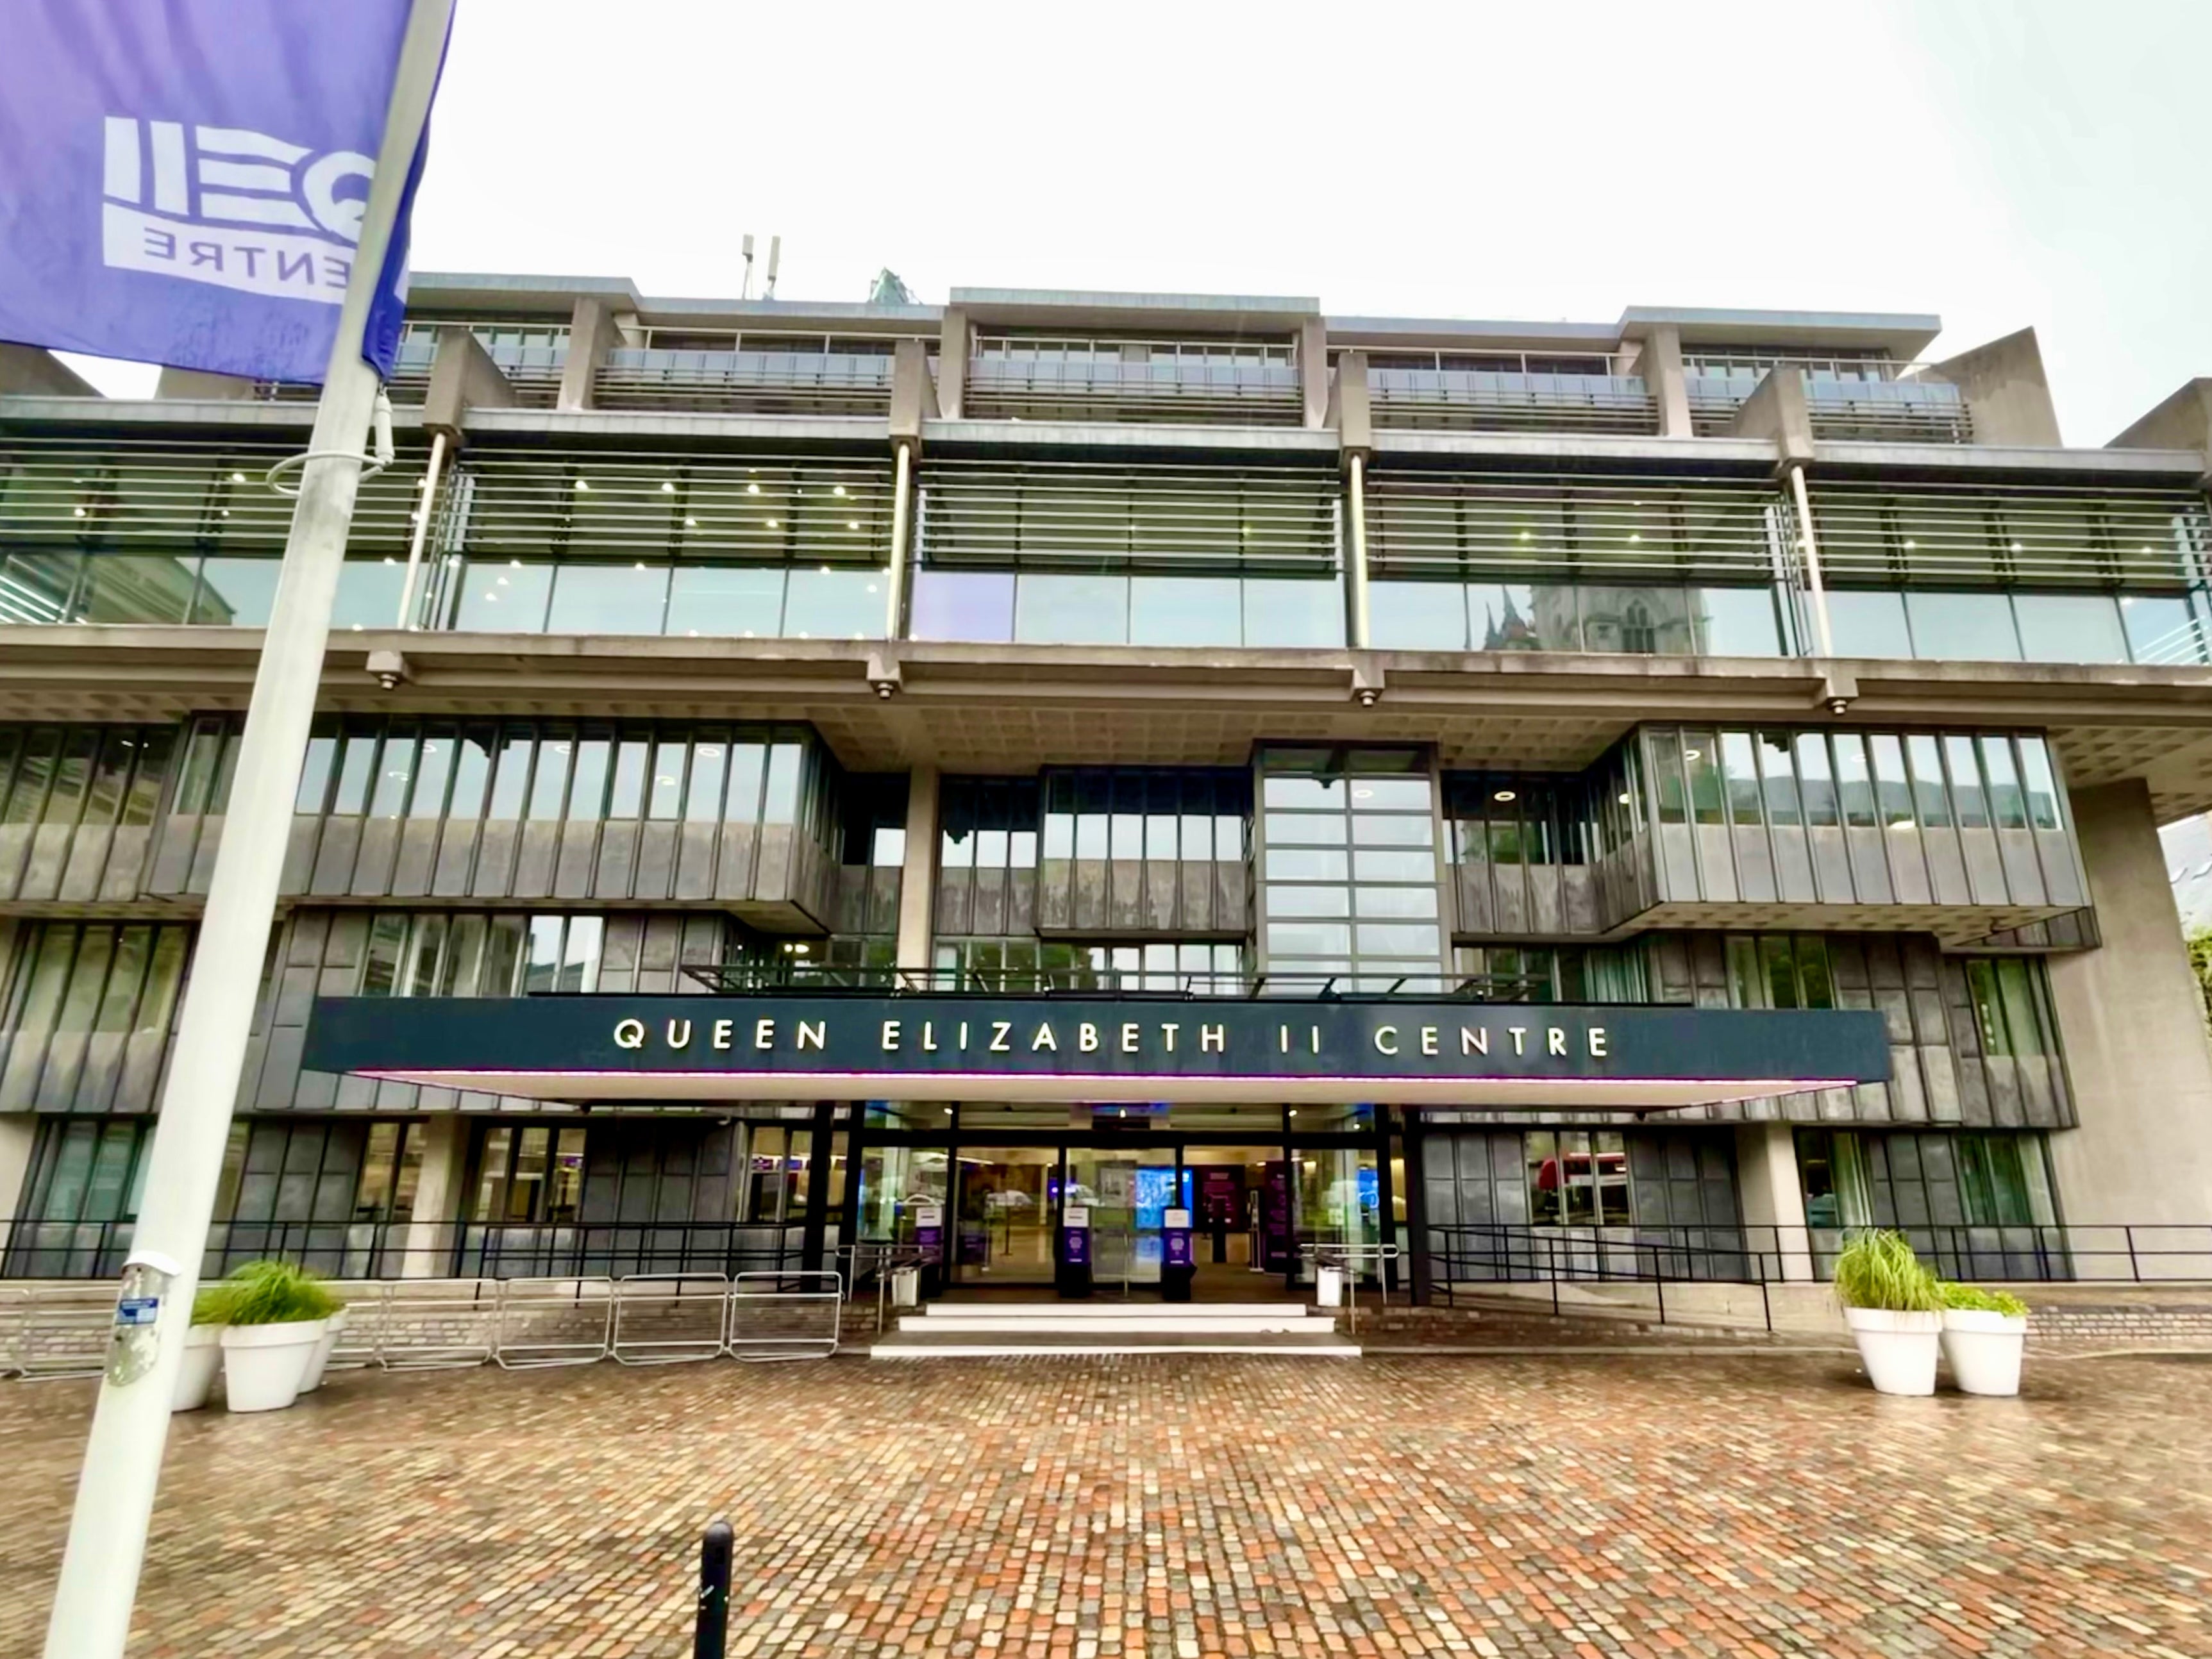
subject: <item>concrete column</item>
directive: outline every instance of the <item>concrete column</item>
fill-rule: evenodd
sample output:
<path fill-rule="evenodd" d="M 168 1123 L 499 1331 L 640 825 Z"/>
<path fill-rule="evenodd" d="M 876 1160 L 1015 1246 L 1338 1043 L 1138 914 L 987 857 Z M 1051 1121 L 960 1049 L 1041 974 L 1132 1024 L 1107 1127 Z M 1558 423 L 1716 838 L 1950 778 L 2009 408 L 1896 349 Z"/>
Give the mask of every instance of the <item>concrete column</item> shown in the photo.
<path fill-rule="evenodd" d="M 0 1115 L 0 1256 L 3 1256 L 10 1240 L 14 1222 L 21 1212 L 40 1119 L 36 1113 L 11 1113 Z"/>
<path fill-rule="evenodd" d="M 597 370 L 604 362 L 608 352 L 623 343 L 614 302 L 603 297 L 587 296 L 576 301 L 556 404 L 557 410 L 586 410 L 592 407 L 592 391 Z"/>
<path fill-rule="evenodd" d="M 1302 319 L 1297 335 L 1297 364 L 1303 396 L 1303 425 L 1309 429 L 1322 429 L 1328 424 L 1329 371 L 1327 331 L 1324 319 L 1316 316 Z"/>
<path fill-rule="evenodd" d="M 455 447 L 462 443 L 467 414 L 471 409 L 513 407 L 516 400 L 512 385 L 470 329 L 456 326 L 440 330 L 423 406 L 424 429 L 444 432 Z"/>
<path fill-rule="evenodd" d="M 1814 1276 L 1793 1129 L 1787 1122 L 1740 1123 L 1735 1131 L 1739 1197 L 1749 1249 L 1768 1258 L 1768 1272 L 1790 1281 L 1810 1282 Z"/>
<path fill-rule="evenodd" d="M 2063 443 L 2037 337 L 2032 326 L 1931 366 L 1927 376 L 1957 386 L 1969 405 L 1976 444 L 2057 447 Z"/>
<path fill-rule="evenodd" d="M 1636 370 L 1656 400 L 1660 435 L 1672 437 L 1694 436 L 1678 326 L 1669 324 L 1655 325 L 1644 339 Z"/>
<path fill-rule="evenodd" d="M 1781 363 L 1771 368 L 1736 412 L 1729 435 L 1774 441 L 1779 448 L 1778 460 L 1783 466 L 1812 462 L 1816 455 L 1802 369 L 1796 364 Z"/>
<path fill-rule="evenodd" d="M 933 963 L 933 904 L 937 876 L 939 775 L 933 765 L 917 765 L 909 775 L 898 923 L 896 965 L 901 969 L 927 970 Z"/>
<path fill-rule="evenodd" d="M 948 305 L 942 312 L 936 392 L 938 405 L 944 420 L 963 419 L 965 374 L 971 349 L 972 327 L 963 310 Z"/>
<path fill-rule="evenodd" d="M 21 395 L 100 398 L 102 394 L 49 351 L 40 348 L 0 342 L 0 395 Z"/>
<path fill-rule="evenodd" d="M 403 1272 L 406 1278 L 438 1278 L 448 1275 L 453 1249 L 465 1208 L 469 1120 L 457 1112 L 432 1115 L 424 1123 L 425 1139 Z"/>
<path fill-rule="evenodd" d="M 2063 1219 L 2077 1231 L 2107 1224 L 2203 1224 L 2212 1218 L 2212 1056 L 2145 782 L 2130 781 L 2069 793 L 2074 819 L 2102 948 L 2051 957 L 2050 977 L 2078 1127 L 2053 1134 L 2051 1141 Z M 2076 1231 L 2077 1271 L 2086 1277 L 2124 1276 L 2130 1270 L 2124 1255 L 2125 1239 L 2094 1237 Z M 2145 1276 L 2181 1277 L 2184 1263 L 2143 1261 Z"/>

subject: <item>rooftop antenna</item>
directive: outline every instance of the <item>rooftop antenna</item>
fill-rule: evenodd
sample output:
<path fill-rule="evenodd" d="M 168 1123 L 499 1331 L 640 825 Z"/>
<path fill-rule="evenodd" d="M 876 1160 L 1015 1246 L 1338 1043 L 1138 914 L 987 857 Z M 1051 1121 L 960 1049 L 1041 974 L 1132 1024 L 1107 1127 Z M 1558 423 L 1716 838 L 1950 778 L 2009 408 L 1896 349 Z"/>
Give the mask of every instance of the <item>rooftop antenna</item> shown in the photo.
<path fill-rule="evenodd" d="M 740 299 L 750 300 L 755 251 L 754 238 L 750 233 L 743 234 L 741 244 L 744 270 Z"/>
<path fill-rule="evenodd" d="M 781 234 L 771 236 L 763 296 L 764 300 L 774 301 L 780 261 Z"/>

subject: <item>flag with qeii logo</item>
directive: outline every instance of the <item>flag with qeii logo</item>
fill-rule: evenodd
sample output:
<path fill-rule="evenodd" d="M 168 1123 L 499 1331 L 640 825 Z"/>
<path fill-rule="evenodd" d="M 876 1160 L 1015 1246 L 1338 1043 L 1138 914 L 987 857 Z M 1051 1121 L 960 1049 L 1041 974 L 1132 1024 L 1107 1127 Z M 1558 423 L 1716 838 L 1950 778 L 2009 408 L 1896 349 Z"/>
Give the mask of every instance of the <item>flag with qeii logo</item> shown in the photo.
<path fill-rule="evenodd" d="M 356 255 L 410 0 L 7 0 L 0 49 L 0 340 L 269 380 L 318 383 L 324 376 Z M 388 377 L 404 309 L 407 210 L 422 159 L 419 148 L 363 346 L 364 356 Z"/>

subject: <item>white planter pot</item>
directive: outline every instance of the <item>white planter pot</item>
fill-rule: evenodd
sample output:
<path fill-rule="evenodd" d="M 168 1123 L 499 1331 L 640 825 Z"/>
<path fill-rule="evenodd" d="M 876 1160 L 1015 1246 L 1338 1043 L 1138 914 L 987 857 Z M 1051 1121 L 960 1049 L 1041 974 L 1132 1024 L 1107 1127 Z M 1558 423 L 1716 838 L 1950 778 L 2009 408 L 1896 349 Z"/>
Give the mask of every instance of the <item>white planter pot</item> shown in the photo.
<path fill-rule="evenodd" d="M 221 1343 L 225 1326 L 203 1324 L 188 1327 L 172 1407 L 173 1412 L 193 1411 L 204 1407 L 222 1357 Z"/>
<path fill-rule="evenodd" d="M 1983 1310 L 1946 1310 L 1940 1344 L 1958 1388 L 1973 1395 L 2007 1396 L 2017 1395 L 2027 1319 Z"/>
<path fill-rule="evenodd" d="M 339 1335 L 347 1325 L 347 1311 L 343 1308 L 325 1320 L 324 1333 L 316 1346 L 303 1376 L 300 1389 L 301 1394 L 313 1392 L 321 1386 L 327 1364 Z"/>
<path fill-rule="evenodd" d="M 324 1331 L 325 1322 L 320 1320 L 225 1328 L 222 1340 L 228 1407 L 233 1412 L 252 1412 L 285 1408 L 295 1403 L 308 1364 Z"/>
<path fill-rule="evenodd" d="M 1892 1395 L 1932 1395 L 1944 1316 L 1940 1311 L 1912 1312 L 1846 1307 L 1844 1311 L 1870 1382 L 1878 1391 Z"/>

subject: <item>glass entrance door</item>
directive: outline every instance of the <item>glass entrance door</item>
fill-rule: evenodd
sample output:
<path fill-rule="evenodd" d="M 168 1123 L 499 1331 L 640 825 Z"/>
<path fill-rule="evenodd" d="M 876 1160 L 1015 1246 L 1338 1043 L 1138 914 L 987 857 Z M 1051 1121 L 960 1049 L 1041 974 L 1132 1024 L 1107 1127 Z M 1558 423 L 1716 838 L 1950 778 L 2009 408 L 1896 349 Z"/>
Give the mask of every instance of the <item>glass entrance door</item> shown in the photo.
<path fill-rule="evenodd" d="M 1054 1275 L 1054 1199 L 1059 1183 L 1060 1153 L 1056 1147 L 962 1147 L 958 1155 L 959 1188 L 951 1248 L 957 1281 L 968 1285 L 1030 1284 L 1050 1282 Z"/>
<path fill-rule="evenodd" d="M 1167 1209 L 1190 1206 L 1191 1172 L 1181 1164 L 1175 1147 L 1070 1147 L 1066 1203 L 1090 1207 L 1095 1280 L 1101 1285 L 1158 1285 L 1165 1252 L 1162 1232 Z"/>

